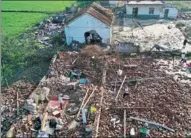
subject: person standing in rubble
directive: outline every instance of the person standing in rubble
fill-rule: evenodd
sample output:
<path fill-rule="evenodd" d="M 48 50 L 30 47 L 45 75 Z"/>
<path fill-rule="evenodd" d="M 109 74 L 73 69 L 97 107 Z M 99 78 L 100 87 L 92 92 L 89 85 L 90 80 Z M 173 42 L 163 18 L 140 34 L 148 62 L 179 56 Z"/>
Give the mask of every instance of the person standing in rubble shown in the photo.
<path fill-rule="evenodd" d="M 185 48 L 188 41 L 187 40 L 186 38 L 183 43 L 183 50 Z"/>
<path fill-rule="evenodd" d="M 90 34 L 87 38 L 87 43 L 90 44 L 91 39 Z"/>
<path fill-rule="evenodd" d="M 129 88 L 127 86 L 125 89 L 125 93 L 123 94 L 123 98 L 126 98 L 124 97 L 129 96 Z"/>
<path fill-rule="evenodd" d="M 186 61 L 186 54 L 187 53 L 183 52 L 181 54 L 181 63 L 185 63 Z"/>
<path fill-rule="evenodd" d="M 59 94 L 58 97 L 58 101 L 60 105 L 60 109 L 62 110 L 62 103 L 63 97 L 62 99 L 62 94 Z"/>

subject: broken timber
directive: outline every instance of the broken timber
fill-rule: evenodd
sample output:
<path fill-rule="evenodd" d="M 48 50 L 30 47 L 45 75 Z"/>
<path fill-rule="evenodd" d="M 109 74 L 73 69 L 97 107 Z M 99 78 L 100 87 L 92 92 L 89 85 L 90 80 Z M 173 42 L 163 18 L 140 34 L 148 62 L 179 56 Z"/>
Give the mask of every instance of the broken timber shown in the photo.
<path fill-rule="evenodd" d="M 121 90 L 125 81 L 126 77 L 126 74 L 125 76 L 122 83 L 121 84 L 120 88 L 119 89 L 116 97 L 115 100 L 116 101 Z"/>
<path fill-rule="evenodd" d="M 85 96 L 83 99 L 82 103 L 79 110 L 77 114 L 77 119 L 79 117 L 81 109 L 82 109 L 84 103 L 89 91 L 89 89 L 87 89 Z"/>
<path fill-rule="evenodd" d="M 130 119 L 131 119 L 143 122 L 153 125 L 160 127 L 161 127 L 172 132 L 174 132 L 176 131 L 172 129 L 161 124 L 149 121 L 142 119 L 140 119 L 136 117 L 130 117 Z"/>
<path fill-rule="evenodd" d="M 134 79 L 130 79 L 125 81 L 126 82 L 129 82 L 127 83 L 134 81 L 142 81 L 149 80 L 162 79 L 167 78 L 165 77 L 151 77 L 149 78 Z M 123 81 L 117 81 L 115 82 L 109 82 L 112 83 L 121 83 Z"/>
<path fill-rule="evenodd" d="M 110 109 L 154 109 L 154 107 L 122 107 L 118 106 L 120 107 L 110 107 Z"/>
<path fill-rule="evenodd" d="M 95 91 L 96 89 L 97 91 L 97 86 L 95 86 L 92 92 L 83 106 L 84 109 L 85 107 L 94 93 Z"/>
<path fill-rule="evenodd" d="M 106 79 L 107 67 L 107 63 L 106 63 L 103 69 L 102 84 L 104 85 L 106 83 Z"/>
<path fill-rule="evenodd" d="M 126 110 L 124 110 L 124 138 L 126 137 Z"/>
<path fill-rule="evenodd" d="M 103 87 L 101 87 L 101 94 L 100 107 L 98 112 L 97 125 L 96 124 L 95 138 L 99 137 L 98 136 L 99 124 L 100 121 L 101 111 L 103 99 L 104 90 L 105 91 Z"/>
<path fill-rule="evenodd" d="M 43 118 L 41 126 L 41 131 L 45 132 L 46 130 L 46 126 L 45 128 L 46 122 L 46 121 L 48 114 L 49 113 L 45 112 Z"/>

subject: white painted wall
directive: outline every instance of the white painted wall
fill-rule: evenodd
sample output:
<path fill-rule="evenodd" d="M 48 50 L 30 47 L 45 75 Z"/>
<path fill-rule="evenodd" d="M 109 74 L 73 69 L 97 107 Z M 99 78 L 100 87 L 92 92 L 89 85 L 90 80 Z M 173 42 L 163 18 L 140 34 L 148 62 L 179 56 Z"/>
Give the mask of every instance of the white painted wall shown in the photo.
<path fill-rule="evenodd" d="M 152 15 L 160 15 L 162 12 L 162 6 L 161 5 L 157 6 L 159 5 L 126 5 L 126 14 L 132 14 L 133 8 L 139 7 L 138 8 L 138 15 L 149 15 L 149 8 L 154 8 L 155 10 L 154 9 L 154 14 Z"/>
<path fill-rule="evenodd" d="M 114 7 L 117 6 L 118 2 L 117 0 L 109 0 L 109 2 L 110 6 Z"/>
<path fill-rule="evenodd" d="M 174 18 L 172 19 L 177 18 L 178 13 L 178 9 L 176 8 L 164 8 L 163 11 L 163 13 L 161 17 L 163 18 L 164 17 L 165 9 L 169 9 L 169 12 L 168 17 L 170 18 Z"/>
<path fill-rule="evenodd" d="M 110 42 L 111 34 L 112 29 L 110 27 L 99 20 L 88 14 L 83 14 L 83 15 L 79 17 L 72 22 L 70 23 L 66 26 L 65 27 L 66 41 L 67 45 L 70 45 L 73 39 L 74 40 L 81 42 L 79 43 L 83 43 L 85 42 L 84 33 L 91 30 L 95 30 L 102 38 L 102 42 L 104 43 L 108 43 L 108 39 Z"/>

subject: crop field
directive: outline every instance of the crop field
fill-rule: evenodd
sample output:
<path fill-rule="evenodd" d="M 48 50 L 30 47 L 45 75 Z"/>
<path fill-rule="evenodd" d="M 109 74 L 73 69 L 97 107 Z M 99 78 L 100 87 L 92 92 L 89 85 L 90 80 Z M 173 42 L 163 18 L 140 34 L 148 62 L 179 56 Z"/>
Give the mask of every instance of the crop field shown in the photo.
<path fill-rule="evenodd" d="M 12 12 L 2 12 L 2 28 L 3 34 L 4 36 L 13 37 L 26 31 L 32 27 L 34 25 L 39 22 L 48 17 L 48 14 L 40 13 L 30 13 Z M 20 10 L 25 11 L 23 10 L 34 11 L 53 11 L 51 12 L 61 11 L 65 9 L 65 7 L 67 7 L 71 6 L 74 1 L 3 1 L 2 4 L 2 10 Z"/>
<path fill-rule="evenodd" d="M 3 1 L 2 4 L 2 10 L 26 10 L 43 11 L 61 11 L 65 9 L 65 7 L 69 6 L 75 1 Z"/>
<path fill-rule="evenodd" d="M 21 33 L 26 31 L 36 23 L 44 18 L 48 17 L 48 15 L 47 14 L 31 13 L 21 13 L 17 12 L 11 13 L 12 12 L 8 13 L 8 12 L 6 13 L 2 13 L 2 27 L 3 35 L 8 36 L 14 36 Z"/>

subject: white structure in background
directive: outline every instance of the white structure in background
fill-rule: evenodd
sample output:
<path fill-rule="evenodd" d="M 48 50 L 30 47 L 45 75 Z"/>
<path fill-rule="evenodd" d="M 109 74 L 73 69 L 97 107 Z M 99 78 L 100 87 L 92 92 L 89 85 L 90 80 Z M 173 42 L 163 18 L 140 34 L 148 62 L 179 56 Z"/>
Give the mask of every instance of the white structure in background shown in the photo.
<path fill-rule="evenodd" d="M 118 3 L 118 0 L 109 0 L 109 3 L 110 7 L 117 7 Z"/>
<path fill-rule="evenodd" d="M 126 16 L 129 17 L 134 17 L 142 19 L 150 19 L 167 18 L 176 18 L 178 14 L 178 9 L 174 6 L 170 4 L 165 3 L 161 1 L 156 1 L 152 0 L 154 1 L 127 1 L 126 6 Z"/>
<path fill-rule="evenodd" d="M 65 29 L 66 41 L 67 45 L 70 45 L 71 44 L 73 40 L 77 41 L 81 43 L 85 43 L 87 39 L 87 38 L 91 37 L 91 38 L 95 36 L 95 34 L 100 38 L 102 43 L 110 44 L 110 43 L 112 36 L 112 25 L 114 17 L 114 16 L 111 10 L 104 8 L 98 4 L 97 3 L 93 3 L 91 6 L 84 8 L 81 10 L 73 17 L 67 21 L 66 22 Z M 92 32 L 92 36 L 91 34 Z"/>

